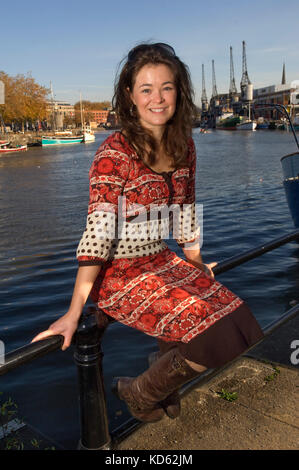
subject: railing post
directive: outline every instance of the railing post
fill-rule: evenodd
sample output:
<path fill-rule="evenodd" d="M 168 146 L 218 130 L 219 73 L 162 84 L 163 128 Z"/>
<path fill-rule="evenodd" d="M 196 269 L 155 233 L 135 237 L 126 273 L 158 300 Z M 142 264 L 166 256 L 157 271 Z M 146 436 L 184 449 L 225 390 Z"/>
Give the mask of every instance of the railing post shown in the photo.
<path fill-rule="evenodd" d="M 85 315 L 83 315 L 74 338 L 75 349 L 74 356 L 74 360 L 77 366 L 79 390 L 79 400 L 81 431 L 81 436 L 78 448 L 80 450 L 111 450 L 111 438 L 109 433 L 106 402 L 102 369 L 102 362 L 103 354 L 101 348 L 101 339 L 109 321 L 104 313 L 94 308 L 89 308 L 89 312 Z"/>

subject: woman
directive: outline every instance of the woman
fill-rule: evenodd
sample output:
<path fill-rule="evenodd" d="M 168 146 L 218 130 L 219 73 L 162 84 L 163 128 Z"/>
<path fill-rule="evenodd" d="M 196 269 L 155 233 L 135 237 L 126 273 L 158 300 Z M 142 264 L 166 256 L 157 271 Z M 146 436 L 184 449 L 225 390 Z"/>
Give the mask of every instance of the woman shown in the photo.
<path fill-rule="evenodd" d="M 110 135 L 99 148 L 90 170 L 90 197 L 86 228 L 77 250 L 79 266 L 72 299 L 68 312 L 32 341 L 36 341 L 52 334 L 62 334 L 64 338 L 63 351 L 69 346 L 84 305 L 89 295 L 98 307 L 113 318 L 157 338 L 160 350 L 147 371 L 135 378 L 119 378 L 114 381 L 114 390 L 121 400 L 125 400 L 132 414 L 142 421 L 155 421 L 161 419 L 165 411 L 172 418 L 178 416 L 180 410 L 177 390 L 184 384 L 208 368 L 219 367 L 240 354 L 262 337 L 261 329 L 243 301 L 214 279 L 212 269 L 217 263 L 203 264 L 200 252 L 199 227 L 196 220 L 195 193 L 195 173 L 196 157 L 194 144 L 191 136 L 194 111 L 192 87 L 187 67 L 182 63 L 170 46 L 160 43 L 139 45 L 130 51 L 117 81 L 113 102 L 123 130 Z M 186 260 L 181 259 L 164 243 L 170 227 L 174 237 L 183 250 Z"/>

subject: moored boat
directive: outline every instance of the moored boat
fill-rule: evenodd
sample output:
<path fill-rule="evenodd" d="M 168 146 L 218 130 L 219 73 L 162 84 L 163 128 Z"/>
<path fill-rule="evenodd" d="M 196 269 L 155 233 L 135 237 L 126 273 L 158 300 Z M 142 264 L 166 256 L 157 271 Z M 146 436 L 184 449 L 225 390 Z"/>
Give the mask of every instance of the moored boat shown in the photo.
<path fill-rule="evenodd" d="M 269 122 L 264 119 L 264 117 L 260 117 L 256 120 L 257 124 L 256 129 L 268 129 L 269 127 Z"/>
<path fill-rule="evenodd" d="M 60 135 L 56 135 L 54 136 L 42 136 L 41 142 L 42 146 L 59 145 L 66 145 L 82 143 L 84 138 L 84 136 L 83 135 L 79 135 L 69 136 L 70 135 L 64 136 Z"/>
<path fill-rule="evenodd" d="M 249 102 L 248 107 L 248 116 L 243 118 L 236 126 L 237 131 L 238 130 L 255 131 L 257 126 L 257 122 L 256 121 L 251 119 L 251 107 Z"/>
<path fill-rule="evenodd" d="M 256 129 L 257 125 L 257 124 L 255 121 L 251 120 L 245 120 L 237 124 L 236 125 L 236 129 L 239 130 L 246 130 L 253 131 Z"/>
<path fill-rule="evenodd" d="M 90 126 L 85 123 L 83 106 L 82 105 L 82 96 L 80 92 L 80 104 L 81 122 L 81 126 L 82 130 L 81 131 L 83 135 L 83 142 L 86 143 L 92 142 L 95 141 L 95 137 L 94 133 L 91 129 L 91 126 Z"/>
<path fill-rule="evenodd" d="M 297 153 L 289 154 L 281 158 L 281 162 L 283 171 L 283 176 L 284 178 L 283 183 L 290 212 L 296 228 L 299 228 L 299 152 L 295 152 Z"/>
<path fill-rule="evenodd" d="M 94 142 L 95 141 L 95 137 L 94 133 L 86 132 L 84 132 L 84 137 L 83 141 L 86 143 L 90 142 Z"/>
<path fill-rule="evenodd" d="M 240 118 L 237 116 L 232 116 L 234 117 L 229 117 L 224 119 L 220 119 L 216 124 L 216 129 L 230 130 L 234 130 L 236 129 L 236 125 L 240 122 Z"/>
<path fill-rule="evenodd" d="M 93 142 L 95 141 L 95 135 L 93 131 L 92 131 L 90 126 L 86 125 L 85 124 L 82 130 L 83 134 L 83 141 L 84 143 Z"/>
<path fill-rule="evenodd" d="M 8 145 L 1 145 L 0 148 L 0 152 L 1 154 L 5 154 L 14 152 L 18 152 L 27 151 L 27 145 L 17 145 L 16 147 L 12 147 L 9 143 Z"/>

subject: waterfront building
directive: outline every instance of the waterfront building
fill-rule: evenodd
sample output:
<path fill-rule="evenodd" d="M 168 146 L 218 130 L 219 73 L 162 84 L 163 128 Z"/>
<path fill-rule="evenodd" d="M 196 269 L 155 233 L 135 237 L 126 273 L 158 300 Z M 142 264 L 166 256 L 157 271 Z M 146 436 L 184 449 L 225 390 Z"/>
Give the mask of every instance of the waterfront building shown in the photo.
<path fill-rule="evenodd" d="M 71 118 L 75 117 L 75 110 L 74 105 L 72 105 L 64 101 L 60 101 L 55 100 L 51 101 L 48 101 L 47 106 L 47 110 L 48 114 L 52 114 L 53 112 L 54 111 L 62 114 L 63 118 L 67 116 Z"/>
<path fill-rule="evenodd" d="M 299 114 L 299 80 L 295 80 L 290 83 L 284 83 L 277 85 L 273 85 L 261 88 L 254 89 L 253 96 L 254 105 L 261 105 L 260 109 L 255 109 L 255 114 L 256 118 L 263 117 L 268 120 L 280 120 L 282 116 L 278 110 L 269 108 L 262 108 L 262 104 L 279 104 L 285 106 L 293 119 L 298 112 Z"/>
<path fill-rule="evenodd" d="M 75 110 L 74 106 L 64 101 L 49 100 L 47 104 L 47 111 L 48 121 L 52 128 L 61 129 L 64 127 L 65 122 L 69 119 L 75 119 Z"/>
<path fill-rule="evenodd" d="M 91 117 L 91 121 L 90 123 L 91 127 L 97 127 L 101 126 L 115 128 L 118 124 L 117 117 L 115 112 L 110 109 L 106 109 L 108 110 L 88 110 L 88 112 Z"/>
<path fill-rule="evenodd" d="M 106 109 L 104 110 L 88 110 L 88 112 L 91 116 L 91 121 L 97 125 L 104 124 L 106 125 L 109 114 L 110 111 Z"/>

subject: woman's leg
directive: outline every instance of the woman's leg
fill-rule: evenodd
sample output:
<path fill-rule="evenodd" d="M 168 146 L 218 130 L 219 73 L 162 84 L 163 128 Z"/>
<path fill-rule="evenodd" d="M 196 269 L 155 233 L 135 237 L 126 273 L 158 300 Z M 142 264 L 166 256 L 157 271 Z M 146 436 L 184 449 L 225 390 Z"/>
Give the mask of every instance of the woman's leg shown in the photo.
<path fill-rule="evenodd" d="M 185 360 L 190 367 L 196 371 L 200 373 L 204 372 L 207 368 L 207 367 L 192 360 L 189 358 L 193 358 L 192 349 L 190 352 L 190 347 L 188 347 L 188 345 L 190 343 L 184 344 L 184 351 L 181 350 L 182 343 L 178 342 L 169 342 L 163 341 L 159 338 L 157 342 L 160 352 L 159 354 L 162 355 L 166 353 L 168 351 L 174 348 L 179 347 L 180 350 Z M 186 357 L 186 352 L 187 354 L 188 360 Z"/>
<path fill-rule="evenodd" d="M 177 418 L 180 414 L 181 409 L 180 402 L 180 397 L 179 390 L 177 389 L 169 395 L 166 399 L 161 402 L 161 406 L 163 407 L 167 415 L 172 419 Z M 162 341 L 160 338 L 157 342 L 158 343 L 159 351 L 149 354 L 149 366 L 156 360 L 168 351 L 178 346 L 180 343 Z M 207 369 L 203 366 L 189 360 L 184 359 L 188 365 L 197 372 L 201 373 Z"/>
<path fill-rule="evenodd" d="M 119 398 L 126 401 L 133 415 L 143 421 L 155 421 L 163 416 L 163 412 L 159 404 L 183 385 L 198 376 L 208 368 L 217 368 L 225 364 L 244 352 L 250 346 L 262 338 L 263 334 L 258 324 L 247 306 L 243 304 L 230 314 L 218 321 L 202 333 L 193 338 L 189 343 L 158 341 L 162 355 L 150 367 L 147 371 L 135 378 L 119 378 L 114 381 L 114 391 L 118 394 Z"/>
<path fill-rule="evenodd" d="M 180 395 L 178 390 L 176 390 L 173 392 L 162 401 L 160 403 L 166 414 L 172 419 L 173 419 L 177 418 L 180 414 L 181 409 L 180 400 Z M 162 350 L 151 353 L 148 358 L 149 366 L 151 366 L 152 365 L 154 361 L 158 360 L 163 354 L 164 353 L 160 351 Z"/>
<path fill-rule="evenodd" d="M 188 364 L 180 352 L 178 346 L 170 349 L 157 360 L 153 362 L 149 369 L 139 376 L 135 378 L 130 378 L 126 377 L 120 378 L 115 378 L 113 384 L 113 390 L 118 396 L 118 397 L 126 402 L 133 416 L 142 421 L 151 422 L 162 418 L 159 407 L 159 403 L 161 402 L 171 394 L 183 385 L 196 377 L 205 370 L 205 366 L 195 364 L 190 360 Z M 190 361 L 193 366 L 189 366 Z"/>
<path fill-rule="evenodd" d="M 185 360 L 185 361 L 191 368 L 199 373 L 201 373 L 205 371 L 206 369 L 207 371 L 207 367 L 201 365 L 186 359 Z"/>

